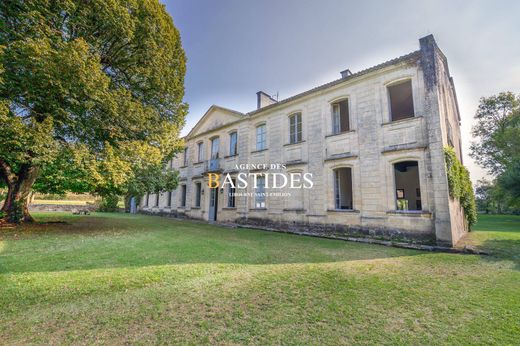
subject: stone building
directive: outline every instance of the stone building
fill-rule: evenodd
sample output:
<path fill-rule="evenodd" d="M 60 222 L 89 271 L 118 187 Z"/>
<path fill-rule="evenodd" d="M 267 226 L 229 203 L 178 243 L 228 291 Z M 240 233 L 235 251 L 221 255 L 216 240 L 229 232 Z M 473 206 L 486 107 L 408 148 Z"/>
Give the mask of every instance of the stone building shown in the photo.
<path fill-rule="evenodd" d="M 176 190 L 159 194 L 146 194 L 140 202 L 140 211 L 170 214 L 211 221 L 248 224 L 292 230 L 331 234 L 369 235 L 386 238 L 400 238 L 454 245 L 468 229 L 459 202 L 449 197 L 443 147 L 452 146 L 461 161 L 460 117 L 454 85 L 448 69 L 447 60 L 432 36 L 420 38 L 419 50 L 356 73 L 341 71 L 341 78 L 280 101 L 274 99 L 264 92 L 257 92 L 257 109 L 246 114 L 218 106 L 212 106 L 185 138 L 186 148 L 168 166 L 180 171 L 180 183 Z M 313 188 L 288 188 L 277 190 L 278 194 L 264 194 L 272 184 L 271 177 L 261 178 L 265 171 L 289 173 L 312 173 Z M 231 187 L 209 188 L 208 180 L 212 171 L 236 179 L 239 173 L 259 173 L 254 185 L 249 175 L 247 188 Z M 273 170 L 259 167 L 254 164 L 279 164 L 284 167 Z"/>

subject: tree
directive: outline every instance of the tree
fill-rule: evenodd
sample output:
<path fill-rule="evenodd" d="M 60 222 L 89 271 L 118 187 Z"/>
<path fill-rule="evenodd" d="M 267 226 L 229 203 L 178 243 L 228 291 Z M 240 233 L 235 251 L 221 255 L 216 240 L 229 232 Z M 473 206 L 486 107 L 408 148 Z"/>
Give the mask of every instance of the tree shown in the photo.
<path fill-rule="evenodd" d="M 178 182 L 178 171 L 165 169 L 159 165 L 155 165 L 140 169 L 136 172 L 133 179 L 128 182 L 125 193 L 125 210 L 130 211 L 130 199 L 133 197 L 138 198 L 142 197 L 145 193 L 151 192 L 158 193 L 174 190 L 177 186 Z"/>
<path fill-rule="evenodd" d="M 182 148 L 178 135 L 188 107 L 182 100 L 184 92 L 185 58 L 179 34 L 165 8 L 156 0 L 59 0 L 50 2 L 46 0 L 13 0 L 0 3 L 0 182 L 8 189 L 2 210 L 10 221 L 32 221 L 27 209 L 27 199 L 33 186 L 40 191 L 58 191 L 93 192 L 103 195 L 123 192 L 139 170 L 163 164 Z"/>
<path fill-rule="evenodd" d="M 480 165 L 488 170 L 490 174 L 496 176 L 503 172 L 510 163 L 520 159 L 520 98 L 509 92 L 504 92 L 497 95 L 480 99 L 480 103 L 474 118 L 478 121 L 472 130 L 472 135 L 476 140 L 471 144 L 470 151 L 470 156 Z"/>
<path fill-rule="evenodd" d="M 509 210 L 515 210 L 520 203 L 520 95 L 516 96 L 510 92 L 504 92 L 487 98 L 481 98 L 479 107 L 475 116 L 477 123 L 472 130 L 472 134 L 478 140 L 472 143 L 470 155 L 496 179 L 492 185 L 494 197 L 501 196 L 499 200 L 495 199 L 499 213 L 503 207 Z"/>

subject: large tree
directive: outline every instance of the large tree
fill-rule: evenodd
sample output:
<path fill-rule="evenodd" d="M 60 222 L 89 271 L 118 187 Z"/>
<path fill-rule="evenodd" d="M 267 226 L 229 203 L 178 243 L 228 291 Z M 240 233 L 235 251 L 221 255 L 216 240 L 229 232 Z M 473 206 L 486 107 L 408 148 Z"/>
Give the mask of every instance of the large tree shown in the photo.
<path fill-rule="evenodd" d="M 180 149 L 179 130 L 183 124 L 187 106 L 182 102 L 184 91 L 185 57 L 179 34 L 165 8 L 156 0 L 11 0 L 0 2 L 0 183 L 7 187 L 7 195 L 2 208 L 5 217 L 13 221 L 32 221 L 27 209 L 27 198 L 34 184 L 41 190 L 58 190 L 87 191 L 105 194 L 118 191 L 135 177 L 136 172 L 159 165 L 172 157 Z"/>
<path fill-rule="evenodd" d="M 520 201 L 520 97 L 510 92 L 504 92 L 497 95 L 481 99 L 475 118 L 477 122 L 472 131 L 476 141 L 472 143 L 470 155 L 494 177 L 497 185 L 504 194 L 508 194 L 510 198 Z"/>

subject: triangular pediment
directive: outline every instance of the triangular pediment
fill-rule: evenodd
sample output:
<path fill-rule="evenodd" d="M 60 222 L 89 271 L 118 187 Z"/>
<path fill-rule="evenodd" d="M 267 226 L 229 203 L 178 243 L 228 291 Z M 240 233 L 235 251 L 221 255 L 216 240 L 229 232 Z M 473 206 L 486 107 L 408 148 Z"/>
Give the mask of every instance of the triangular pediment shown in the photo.
<path fill-rule="evenodd" d="M 187 138 L 193 137 L 199 134 L 204 133 L 223 126 L 241 119 L 245 116 L 243 113 L 222 107 L 214 105 L 213 104 L 192 129 L 187 136 Z"/>

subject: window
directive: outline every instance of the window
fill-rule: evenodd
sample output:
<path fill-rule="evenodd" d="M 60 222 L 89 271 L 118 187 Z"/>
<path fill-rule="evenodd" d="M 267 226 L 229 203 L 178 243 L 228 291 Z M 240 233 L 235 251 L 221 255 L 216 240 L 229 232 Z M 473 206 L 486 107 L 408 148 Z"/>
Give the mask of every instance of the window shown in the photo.
<path fill-rule="evenodd" d="M 302 141 L 302 120 L 301 113 L 295 113 L 289 117 L 289 140 L 290 144 L 297 143 Z"/>
<path fill-rule="evenodd" d="M 353 208 L 352 177 L 351 168 L 339 168 L 334 171 L 334 187 L 335 205 L 335 209 L 350 210 L 354 209 Z"/>
<path fill-rule="evenodd" d="M 186 185 L 181 185 L 181 196 L 180 205 L 181 207 L 185 207 L 186 205 Z"/>
<path fill-rule="evenodd" d="M 390 104 L 391 119 L 394 121 L 414 117 L 414 108 L 412 92 L 412 85 L 410 80 L 403 82 L 389 86 L 388 88 Z"/>
<path fill-rule="evenodd" d="M 156 194 L 155 206 L 158 207 L 159 205 L 160 199 L 160 195 L 158 191 Z"/>
<path fill-rule="evenodd" d="M 145 207 L 148 207 L 149 205 L 149 193 L 146 193 L 145 200 Z"/>
<path fill-rule="evenodd" d="M 230 156 L 234 156 L 237 155 L 238 148 L 237 147 L 237 132 L 234 132 L 230 133 L 230 145 L 229 154 Z"/>
<path fill-rule="evenodd" d="M 346 99 L 332 104 L 332 134 L 338 134 L 344 132 L 349 131 L 350 127 L 349 126 L 349 116 L 348 103 L 348 99 Z"/>
<path fill-rule="evenodd" d="M 264 124 L 260 125 L 256 128 L 256 150 L 262 150 L 266 149 L 266 125 Z"/>
<path fill-rule="evenodd" d="M 198 162 L 202 162 L 204 159 L 204 149 L 203 142 L 199 142 L 198 145 Z"/>
<path fill-rule="evenodd" d="M 188 148 L 186 148 L 188 147 L 184 148 L 183 161 L 184 159 L 183 165 L 186 166 L 188 165 Z"/>
<path fill-rule="evenodd" d="M 264 208 L 266 207 L 265 198 L 265 176 L 257 176 L 257 181 L 255 195 L 255 208 Z"/>
<path fill-rule="evenodd" d="M 167 197 L 167 207 L 171 207 L 172 205 L 172 196 L 173 192 L 171 191 L 169 191 Z"/>
<path fill-rule="evenodd" d="M 236 184 L 236 180 L 235 179 L 231 179 L 232 182 L 233 183 L 228 185 L 228 202 L 227 206 L 230 208 L 235 208 L 235 195 L 236 187 L 235 189 Z"/>
<path fill-rule="evenodd" d="M 211 139 L 211 159 L 217 159 L 219 156 L 219 137 L 218 137 Z"/>
<path fill-rule="evenodd" d="M 394 164 L 395 185 L 396 197 L 396 210 L 422 210 L 421 196 L 419 176 L 418 163 L 417 161 L 405 161 Z"/>
<path fill-rule="evenodd" d="M 201 205 L 201 184 L 202 183 L 198 182 L 196 183 L 195 184 L 195 207 L 200 207 Z"/>

